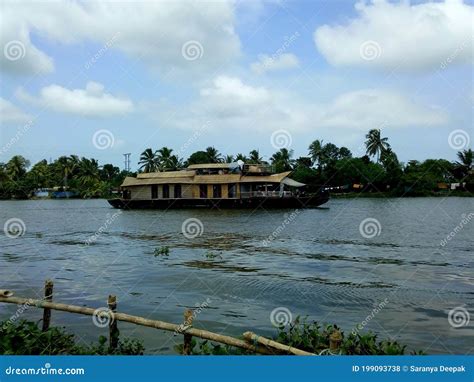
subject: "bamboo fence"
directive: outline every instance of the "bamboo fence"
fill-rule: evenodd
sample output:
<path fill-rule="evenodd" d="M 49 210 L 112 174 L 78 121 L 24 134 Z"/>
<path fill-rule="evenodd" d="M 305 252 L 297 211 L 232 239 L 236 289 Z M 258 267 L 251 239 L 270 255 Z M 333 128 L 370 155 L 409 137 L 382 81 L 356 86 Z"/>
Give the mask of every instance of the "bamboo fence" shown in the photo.
<path fill-rule="evenodd" d="M 192 336 L 238 348 L 254 353 L 270 355 L 277 354 L 311 355 L 315 354 L 291 347 L 249 332 L 243 334 L 244 340 L 193 327 L 193 311 L 188 309 L 184 313 L 184 324 L 175 324 L 117 312 L 117 301 L 116 296 L 110 295 L 108 299 L 108 311 L 101 313 L 109 316 L 108 322 L 109 330 L 109 346 L 112 350 L 118 347 L 118 321 L 182 334 L 184 339 L 183 350 L 183 355 L 190 355 L 192 351 Z M 97 309 L 53 302 L 53 284 L 52 280 L 46 280 L 44 291 L 45 296 L 43 300 L 27 298 L 15 297 L 12 291 L 0 289 L 0 303 L 7 303 L 32 306 L 43 310 L 43 319 L 42 330 L 47 331 L 50 325 L 52 310 L 92 316 L 98 316 Z M 331 348 L 336 348 L 339 344 L 335 341 L 331 344 Z"/>

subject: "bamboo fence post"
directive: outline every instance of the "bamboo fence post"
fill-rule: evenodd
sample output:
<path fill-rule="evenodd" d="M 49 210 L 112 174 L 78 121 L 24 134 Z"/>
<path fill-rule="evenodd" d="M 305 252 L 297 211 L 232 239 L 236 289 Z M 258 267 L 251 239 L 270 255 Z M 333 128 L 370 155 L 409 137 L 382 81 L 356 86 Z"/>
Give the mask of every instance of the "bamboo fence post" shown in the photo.
<path fill-rule="evenodd" d="M 13 296 L 13 292 L 12 292 L 8 290 L 6 290 L 0 289 L 0 296 L 3 297 L 9 297 Z"/>
<path fill-rule="evenodd" d="M 117 305 L 117 301 L 116 296 L 110 294 L 108 298 L 109 318 L 109 349 L 116 350 L 118 346 L 119 334 L 117 320 L 115 320 L 115 316 Z"/>
<path fill-rule="evenodd" d="M 315 355 L 315 354 L 286 345 L 280 343 L 266 338 L 261 336 L 259 336 L 252 332 L 246 332 L 242 335 L 247 341 L 259 343 L 267 347 L 290 353 L 297 355 Z"/>
<path fill-rule="evenodd" d="M 335 329 L 329 338 L 330 340 L 330 350 L 332 354 L 333 354 L 340 350 L 339 349 L 342 342 L 342 336 L 339 330 Z"/>
<path fill-rule="evenodd" d="M 190 355 L 192 351 L 192 335 L 185 333 L 184 334 L 183 355 Z M 186 328 L 190 327 L 192 326 L 194 317 L 193 316 L 193 311 L 189 309 L 186 309 L 184 313 L 184 324 Z"/>
<path fill-rule="evenodd" d="M 47 280 L 45 281 L 44 292 L 44 300 L 47 301 L 51 302 L 53 297 L 53 285 L 54 285 L 52 280 Z M 50 325 L 51 319 L 51 309 L 49 308 L 44 308 L 43 313 L 42 331 L 44 332 L 48 330 Z"/>

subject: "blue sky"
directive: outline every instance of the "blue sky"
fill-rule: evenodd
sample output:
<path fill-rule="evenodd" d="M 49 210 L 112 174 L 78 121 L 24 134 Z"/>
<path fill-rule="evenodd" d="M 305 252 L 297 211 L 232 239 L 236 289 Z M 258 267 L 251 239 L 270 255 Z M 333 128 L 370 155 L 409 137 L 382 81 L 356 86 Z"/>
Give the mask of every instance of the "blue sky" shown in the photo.
<path fill-rule="evenodd" d="M 211 145 L 224 154 L 247 153 L 256 147 L 266 159 L 281 146 L 293 149 L 296 156 L 305 155 L 311 140 L 318 139 L 349 147 L 356 155 L 363 155 L 364 134 L 371 128 L 380 128 L 401 160 L 443 157 L 454 161 L 457 149 L 471 146 L 473 127 L 473 2 L 452 0 L 447 2 L 259 1 L 106 2 L 108 3 L 1 1 L 1 44 L 0 163 L 19 153 L 34 162 L 71 154 L 97 158 L 101 161 L 122 165 L 122 153 L 132 152 L 132 169 L 145 148 L 171 147 L 182 157 Z"/>

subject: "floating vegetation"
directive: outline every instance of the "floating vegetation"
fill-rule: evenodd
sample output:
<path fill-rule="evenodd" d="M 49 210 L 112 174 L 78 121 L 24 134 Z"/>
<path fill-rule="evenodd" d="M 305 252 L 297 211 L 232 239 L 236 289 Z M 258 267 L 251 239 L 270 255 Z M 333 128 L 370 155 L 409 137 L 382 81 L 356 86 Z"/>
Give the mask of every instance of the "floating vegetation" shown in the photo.
<path fill-rule="evenodd" d="M 205 254 L 205 257 L 210 260 L 212 260 L 216 258 L 218 258 L 222 259 L 222 256 L 219 254 L 217 254 L 211 251 L 207 251 Z"/>
<path fill-rule="evenodd" d="M 154 256 L 169 256 L 170 251 L 169 248 L 170 247 L 164 246 L 163 247 L 157 248 L 155 248 L 154 252 Z"/>

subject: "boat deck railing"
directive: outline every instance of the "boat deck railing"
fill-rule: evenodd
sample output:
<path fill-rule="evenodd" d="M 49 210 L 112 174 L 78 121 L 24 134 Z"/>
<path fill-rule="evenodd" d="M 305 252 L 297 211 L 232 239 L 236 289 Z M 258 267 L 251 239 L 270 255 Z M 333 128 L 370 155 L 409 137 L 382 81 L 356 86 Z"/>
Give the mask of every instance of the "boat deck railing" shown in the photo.
<path fill-rule="evenodd" d="M 282 191 L 284 192 L 276 191 L 254 191 L 250 192 L 241 192 L 241 198 L 261 197 L 276 198 L 292 197 L 295 196 L 293 192 L 289 191 Z"/>

